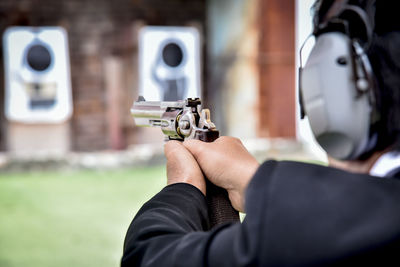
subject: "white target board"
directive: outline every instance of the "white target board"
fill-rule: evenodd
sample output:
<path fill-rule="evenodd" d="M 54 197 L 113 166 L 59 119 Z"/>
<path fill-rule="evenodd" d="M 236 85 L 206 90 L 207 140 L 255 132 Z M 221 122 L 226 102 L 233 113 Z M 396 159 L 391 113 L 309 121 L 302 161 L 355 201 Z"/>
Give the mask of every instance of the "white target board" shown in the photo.
<path fill-rule="evenodd" d="M 193 27 L 148 26 L 141 28 L 139 35 L 139 95 L 143 95 L 146 100 L 159 101 L 167 101 L 182 100 L 188 97 L 201 97 L 200 74 L 200 39 L 198 30 Z"/>
<path fill-rule="evenodd" d="M 5 32 L 3 36 L 5 76 L 5 115 L 8 120 L 17 122 L 33 124 L 38 123 L 60 123 L 65 121 L 72 115 L 72 102 L 69 59 L 67 35 L 66 31 L 60 27 L 10 27 Z"/>

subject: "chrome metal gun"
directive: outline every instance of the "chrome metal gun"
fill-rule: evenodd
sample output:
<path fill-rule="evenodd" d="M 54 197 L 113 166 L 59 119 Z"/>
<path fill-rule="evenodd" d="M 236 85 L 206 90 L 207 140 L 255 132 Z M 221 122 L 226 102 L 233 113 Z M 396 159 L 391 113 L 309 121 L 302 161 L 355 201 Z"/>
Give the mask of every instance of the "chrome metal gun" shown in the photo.
<path fill-rule="evenodd" d="M 185 100 L 177 101 L 167 101 L 163 102 L 155 101 L 145 101 L 144 97 L 139 97 L 138 101 L 134 102 L 131 112 L 137 126 L 152 127 L 160 127 L 167 140 L 177 140 L 182 141 L 190 139 L 195 139 L 207 142 L 212 142 L 219 137 L 219 132 L 210 119 L 210 110 L 201 108 L 201 100 L 198 98 L 189 98 Z M 209 209 L 210 225 L 212 227 L 226 222 L 239 221 L 239 217 L 238 213 L 232 206 L 229 200 L 226 190 L 216 186 L 207 181 L 207 200 Z"/>

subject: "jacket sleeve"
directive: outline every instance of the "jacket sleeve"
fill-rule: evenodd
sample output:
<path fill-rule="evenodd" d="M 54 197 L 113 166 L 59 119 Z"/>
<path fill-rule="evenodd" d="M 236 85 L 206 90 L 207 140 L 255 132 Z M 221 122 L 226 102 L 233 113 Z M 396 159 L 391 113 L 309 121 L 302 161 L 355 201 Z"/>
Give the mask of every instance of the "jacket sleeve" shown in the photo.
<path fill-rule="evenodd" d="M 246 198 L 246 217 L 243 223 L 227 224 L 209 231 L 205 197 L 195 187 L 185 184 L 177 184 L 166 187 L 143 207 L 136 216 L 131 225 L 126 236 L 122 266 L 299 266 L 322 265 L 338 263 L 371 263 L 375 261 L 381 265 L 398 259 L 400 232 L 400 181 L 349 173 L 332 168 L 302 163 L 268 161 L 260 166 L 247 189 Z"/>
<path fill-rule="evenodd" d="M 259 209 L 258 214 L 263 224 L 257 228 L 257 233 L 261 237 L 257 244 L 257 255 L 262 254 L 261 265 L 280 266 L 302 266 L 336 264 L 359 264 L 392 265 L 400 262 L 398 255 L 400 247 L 400 181 L 395 179 L 389 179 L 351 173 L 336 169 L 327 167 L 296 162 L 267 162 L 262 165 L 249 185 L 247 196 L 246 209 L 254 211 Z M 257 220 L 256 218 L 248 217 L 249 221 Z M 263 174 L 267 172 L 271 174 L 267 177 Z M 263 199 L 262 204 L 257 201 Z"/>
<path fill-rule="evenodd" d="M 243 266 L 258 262 L 257 253 L 258 249 L 255 245 L 261 240 L 257 232 L 262 226 L 263 218 L 259 217 L 261 209 L 252 210 L 248 212 L 247 216 L 255 220 L 245 220 L 243 224 L 239 223 L 228 223 L 209 230 L 208 213 L 206 199 L 198 189 L 188 184 L 181 183 L 171 185 L 166 187 L 143 206 L 137 214 L 131 224 L 126 235 L 121 266 L 216 266 Z M 269 177 L 269 167 L 260 170 L 264 176 Z M 258 204 L 262 205 L 262 198 Z"/>
<path fill-rule="evenodd" d="M 167 186 L 144 205 L 136 215 L 129 228 L 125 239 L 124 248 L 124 254 L 122 259 L 121 266 L 190 266 L 184 263 L 191 262 L 191 266 L 202 266 L 205 246 L 205 237 L 208 224 L 207 206 L 205 197 L 198 189 L 191 185 L 183 183 L 178 183 Z"/>

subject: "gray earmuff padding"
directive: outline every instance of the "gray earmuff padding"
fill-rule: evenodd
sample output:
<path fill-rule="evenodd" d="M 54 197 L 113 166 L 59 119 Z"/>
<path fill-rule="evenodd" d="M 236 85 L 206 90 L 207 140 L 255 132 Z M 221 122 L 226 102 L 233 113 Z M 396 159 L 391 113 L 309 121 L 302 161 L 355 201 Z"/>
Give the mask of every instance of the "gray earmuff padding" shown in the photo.
<path fill-rule="evenodd" d="M 301 72 L 301 87 L 303 98 L 304 108 L 310 122 L 311 128 L 317 141 L 326 152 L 333 157 L 339 159 L 354 159 L 362 153 L 367 143 L 370 124 L 370 115 L 371 109 L 368 98 L 368 93 L 359 94 L 356 88 L 356 79 L 354 74 L 351 43 L 350 39 L 345 34 L 337 32 L 330 32 L 322 34 L 316 39 L 316 43 L 310 54 L 306 64 Z"/>

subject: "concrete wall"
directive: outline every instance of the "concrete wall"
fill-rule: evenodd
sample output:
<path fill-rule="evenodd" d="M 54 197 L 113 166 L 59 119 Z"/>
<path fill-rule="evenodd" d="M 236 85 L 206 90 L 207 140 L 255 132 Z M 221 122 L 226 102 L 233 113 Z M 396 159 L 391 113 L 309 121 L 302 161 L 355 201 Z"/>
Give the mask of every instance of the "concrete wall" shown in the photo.
<path fill-rule="evenodd" d="M 231 135 L 243 138 L 252 138 L 257 136 L 257 124 L 258 118 L 257 105 L 258 101 L 257 98 L 259 86 L 258 81 L 258 29 L 257 24 L 258 14 L 257 10 L 258 4 L 258 0 L 250 0 L 246 1 L 238 0 L 213 0 L 208 2 L 207 14 L 208 38 L 208 99 L 214 113 L 214 118 L 216 125 L 220 128 L 223 135 Z"/>
<path fill-rule="evenodd" d="M 223 134 L 246 138 L 263 137 L 296 139 L 295 114 L 295 1 L 289 0 L 210 0 L 208 4 L 207 12 L 208 40 L 208 69 L 209 73 L 208 98 L 212 104 L 213 111 L 216 111 L 216 123 L 222 130 Z"/>

